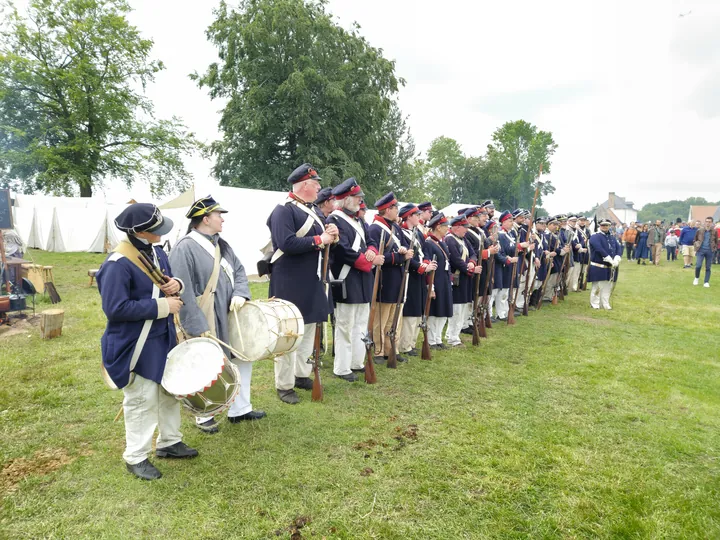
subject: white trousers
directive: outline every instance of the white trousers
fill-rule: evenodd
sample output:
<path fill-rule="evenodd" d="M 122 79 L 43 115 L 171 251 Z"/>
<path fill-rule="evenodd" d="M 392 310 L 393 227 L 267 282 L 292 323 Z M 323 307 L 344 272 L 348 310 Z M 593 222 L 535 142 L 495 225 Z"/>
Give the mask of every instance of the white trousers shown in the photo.
<path fill-rule="evenodd" d="M 460 337 L 460 333 L 472 307 L 472 303 L 464 303 L 460 304 L 453 304 L 453 315 L 448 322 L 448 325 L 446 333 L 447 344 L 454 345 L 461 343 Z"/>
<path fill-rule="evenodd" d="M 308 359 L 312 356 L 314 346 L 316 323 L 304 324 L 304 334 L 297 350 L 291 353 L 276 357 L 274 362 L 275 380 L 275 385 L 277 390 L 289 390 L 294 388 L 295 382 L 295 378 L 305 378 L 309 377 L 312 371 L 312 364 L 308 363 Z"/>
<path fill-rule="evenodd" d="M 123 388 L 124 398 L 123 403 L 126 437 L 126 447 L 123 457 L 128 464 L 133 465 L 145 461 L 152 449 L 152 437 L 157 427 L 159 432 L 156 442 L 156 448 L 164 448 L 172 445 L 182 440 L 180 402 L 172 396 L 166 393 L 159 384 L 135 374 L 134 379 L 130 385 Z"/>
<path fill-rule="evenodd" d="M 495 307 L 496 313 L 498 318 L 502 319 L 506 319 L 508 315 L 509 309 L 508 300 L 509 292 L 509 288 L 498 289 L 495 298 Z"/>
<path fill-rule="evenodd" d="M 370 304 L 355 304 L 337 303 L 335 309 L 336 326 L 335 331 L 335 355 L 333 371 L 335 375 L 345 375 L 350 374 L 352 369 L 359 369 L 363 368 L 366 349 L 362 338 L 366 335 L 369 314 Z M 384 336 L 373 335 L 375 342 L 380 344 Z"/>
<path fill-rule="evenodd" d="M 428 341 L 430 345 L 438 345 L 442 344 L 442 332 L 445 325 L 448 320 L 448 317 L 440 317 L 428 316 Z"/>
<path fill-rule="evenodd" d="M 492 290 L 489 296 L 487 309 L 491 317 L 498 314 L 497 313 L 495 309 L 494 311 L 494 307 L 496 299 L 498 295 L 499 289 L 492 289 Z"/>
<path fill-rule="evenodd" d="M 608 310 L 612 309 L 610 302 L 610 297 L 612 289 L 612 281 L 603 281 L 597 282 L 597 281 L 592 284 L 590 299 L 591 308 L 592 307 L 596 309 L 603 308 Z"/>
<path fill-rule="evenodd" d="M 578 282 L 580 274 L 581 267 L 581 263 L 577 263 L 569 269 L 568 274 L 566 285 L 568 290 L 575 292 L 578 290 Z"/>
<path fill-rule="evenodd" d="M 529 298 L 533 291 L 532 285 L 534 285 L 535 275 L 535 270 L 534 265 L 533 267 L 526 269 L 526 271 L 521 277 L 520 281 L 518 285 L 517 302 L 516 307 L 521 310 L 524 308 L 526 299 L 524 295 L 526 283 L 529 278 L 531 286 L 528 286 L 527 294 Z"/>
<path fill-rule="evenodd" d="M 402 322 L 402 329 L 400 337 L 399 346 L 400 352 L 407 352 L 414 348 L 416 344 L 420 329 L 421 317 L 403 317 Z"/>

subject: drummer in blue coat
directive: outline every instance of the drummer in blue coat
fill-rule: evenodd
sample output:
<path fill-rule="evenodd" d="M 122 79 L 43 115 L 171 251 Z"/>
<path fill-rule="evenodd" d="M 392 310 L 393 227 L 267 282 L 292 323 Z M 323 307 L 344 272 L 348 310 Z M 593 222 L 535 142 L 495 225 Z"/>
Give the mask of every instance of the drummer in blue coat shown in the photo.
<path fill-rule="evenodd" d="M 498 320 L 506 320 L 508 315 L 509 309 L 508 298 L 512 275 L 513 267 L 518 261 L 518 257 L 515 256 L 516 248 L 516 241 L 510 233 L 513 227 L 513 217 L 511 211 L 503 211 L 499 218 L 501 229 L 498 235 L 498 243 L 500 246 L 500 251 L 495 255 L 496 259 L 495 264 L 495 282 L 494 286 L 495 302 L 495 308 Z"/>
<path fill-rule="evenodd" d="M 374 203 L 378 211 L 369 229 L 371 242 L 376 246 L 380 245 L 381 238 L 385 238 L 384 259 L 377 299 L 377 312 L 374 318 L 373 334 L 376 348 L 375 363 L 382 363 L 386 361 L 391 344 L 388 334 L 391 330 L 404 273 L 405 262 L 414 256 L 414 251 L 406 246 L 403 241 L 404 236 L 397 222 L 398 214 L 398 202 L 393 193 L 389 192 Z M 395 350 L 398 362 L 406 362 L 406 358 L 398 354 L 399 333 L 402 327 L 402 317 L 400 316 L 396 333 Z"/>
<path fill-rule="evenodd" d="M 599 223 L 600 230 L 592 235 L 590 239 L 591 259 L 590 266 L 588 270 L 588 281 L 593 283 L 590 296 L 590 304 L 593 309 L 601 309 L 611 310 L 610 298 L 613 284 L 618 266 L 621 261 L 620 250 L 620 245 L 610 230 L 611 223 L 609 219 L 602 219 Z"/>
<path fill-rule="evenodd" d="M 399 348 L 400 352 L 412 356 L 418 356 L 415 347 L 420 329 L 420 325 L 427 297 L 427 286 L 426 275 L 437 268 L 437 263 L 426 258 L 424 251 L 425 238 L 419 227 L 420 213 L 418 207 L 413 204 L 408 204 L 399 209 L 399 216 L 402 220 L 401 229 L 404 236 L 404 245 L 415 252 L 410 262 L 409 272 L 402 317 L 402 329 L 400 333 Z"/>
<path fill-rule="evenodd" d="M 428 341 L 432 349 L 444 349 L 448 348 L 442 341 L 442 332 L 446 323 L 453 313 L 452 276 L 449 258 L 449 248 L 443 240 L 447 234 L 449 222 L 442 212 L 437 212 L 428 223 L 430 230 L 427 237 L 425 253 L 427 258 L 431 260 L 435 259 L 437 265 L 432 288 L 432 297 L 429 315 L 427 323 L 428 327 Z"/>
<path fill-rule="evenodd" d="M 269 290 L 269 296 L 285 300 L 294 304 L 303 316 L 304 330 L 302 339 L 296 351 L 275 358 L 274 365 L 276 390 L 281 401 L 288 404 L 297 404 L 300 400 L 294 388 L 312 390 L 311 365 L 306 362 L 313 352 L 316 325 L 326 322 L 330 309 L 322 278 L 322 255 L 326 245 L 332 245 L 338 241 L 338 228 L 333 225 L 326 225 L 314 208 L 313 202 L 317 199 L 320 188 L 320 178 L 311 164 L 305 163 L 294 170 L 287 179 L 293 188 L 284 203 L 276 206 L 266 223 L 270 230 L 273 250 L 272 267 Z"/>
<path fill-rule="evenodd" d="M 473 285 L 474 276 L 481 274 L 482 267 L 477 264 L 477 254 L 469 243 L 465 239 L 469 224 L 464 214 L 453 218 L 450 222 L 450 231 L 445 238 L 445 242 L 449 250 L 449 257 L 453 280 L 452 294 L 453 298 L 453 314 L 449 321 L 446 336 L 448 344 L 453 347 L 459 347 L 463 345 L 460 339 L 460 333 L 470 314 L 472 305 Z"/>
<path fill-rule="evenodd" d="M 349 382 L 356 382 L 358 373 L 364 373 L 365 345 L 362 338 L 366 335 L 373 284 L 372 267 L 384 264 L 384 257 L 378 253 L 378 246 L 374 245 L 367 234 L 364 222 L 359 220 L 357 216 L 364 194 L 354 178 L 349 178 L 332 190 L 337 201 L 336 208 L 327 220 L 328 224 L 334 225 L 339 232 L 339 241 L 334 249 L 330 269 L 333 296 L 335 301 L 335 346 L 334 375 Z"/>
<path fill-rule="evenodd" d="M 127 207 L 115 220 L 116 227 L 128 235 L 101 266 L 96 278 L 102 301 L 102 308 L 109 321 L 101 341 L 101 347 L 104 369 L 117 387 L 123 389 L 124 396 L 123 405 L 126 435 L 126 448 L 123 456 L 128 470 L 137 477 L 148 480 L 160 478 L 161 474 L 148 459 L 155 429 L 159 430 L 156 446 L 157 457 L 182 458 L 198 456 L 198 452 L 182 443 L 180 402 L 160 388 L 168 353 L 176 344 L 176 331 L 173 318 L 181 310 L 182 302 L 176 295 L 184 290 L 182 282 L 174 278 L 159 288 L 136 261 L 140 251 L 152 259 L 165 276 L 172 277 L 169 262 L 163 250 L 154 244 L 160 242 L 161 236 L 171 231 L 174 222 L 162 216 L 158 208 L 151 204 L 137 203 Z"/>

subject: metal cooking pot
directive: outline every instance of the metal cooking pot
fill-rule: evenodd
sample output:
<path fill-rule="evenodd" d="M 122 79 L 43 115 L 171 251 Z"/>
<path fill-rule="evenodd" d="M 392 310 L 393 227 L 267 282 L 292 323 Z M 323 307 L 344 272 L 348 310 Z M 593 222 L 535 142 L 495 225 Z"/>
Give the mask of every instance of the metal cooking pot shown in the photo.
<path fill-rule="evenodd" d="M 25 295 L 10 295 L 9 299 L 10 299 L 10 311 L 20 311 L 26 309 L 26 299 Z"/>

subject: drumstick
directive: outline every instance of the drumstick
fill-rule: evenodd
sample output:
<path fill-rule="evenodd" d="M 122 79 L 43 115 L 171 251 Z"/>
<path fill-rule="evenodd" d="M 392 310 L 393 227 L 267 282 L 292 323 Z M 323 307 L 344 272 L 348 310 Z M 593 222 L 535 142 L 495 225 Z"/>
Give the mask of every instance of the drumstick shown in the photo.
<path fill-rule="evenodd" d="M 240 342 L 241 348 L 245 349 L 244 348 L 244 344 L 240 330 L 239 320 L 238 318 L 237 311 L 233 310 L 234 317 L 236 322 L 236 325 L 238 329 L 238 337 Z"/>
<path fill-rule="evenodd" d="M 239 352 L 228 344 L 219 339 L 211 334 L 207 333 L 209 334 L 201 337 L 206 337 L 214 341 L 230 350 L 234 354 L 240 358 L 245 361 L 249 361 L 246 356 Z"/>

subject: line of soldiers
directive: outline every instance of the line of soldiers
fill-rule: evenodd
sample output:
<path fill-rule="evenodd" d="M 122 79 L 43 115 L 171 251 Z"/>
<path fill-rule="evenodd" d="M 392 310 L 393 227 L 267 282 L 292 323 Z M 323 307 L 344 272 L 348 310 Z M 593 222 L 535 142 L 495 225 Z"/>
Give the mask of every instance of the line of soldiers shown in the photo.
<path fill-rule="evenodd" d="M 424 327 L 431 350 L 464 346 L 459 334 L 469 333 L 541 308 L 544 300 L 556 303 L 568 292 L 584 290 L 588 281 L 592 282 L 591 307 L 609 309 L 612 284 L 617 280 L 620 246 L 609 233 L 610 221 L 600 221 L 598 233 L 591 235 L 586 216 L 562 215 L 533 218 L 528 210 L 503 211 L 497 218 L 492 200 L 460 210 L 456 217 L 433 211 L 431 202 L 400 206 L 392 191 L 374 203 L 377 213 L 369 226 L 365 220 L 364 192 L 353 177 L 335 187 L 321 189 L 320 177 L 310 164 L 302 164 L 287 178 L 292 188 L 285 203 L 277 206 L 266 222 L 271 232 L 273 252 L 269 296 L 287 300 L 297 305 L 305 321 L 305 334 L 296 352 L 275 359 L 276 391 L 283 402 L 294 404 L 300 401 L 295 389 L 312 389 L 310 358 L 316 325 L 326 323 L 330 314 L 334 323 L 334 376 L 353 383 L 370 367 L 365 360 L 369 344 L 375 348 L 373 363 L 391 366 L 417 355 L 416 345 L 420 329 Z M 322 276 L 323 253 L 329 252 L 329 275 Z M 377 302 L 371 318 L 373 299 Z"/>

